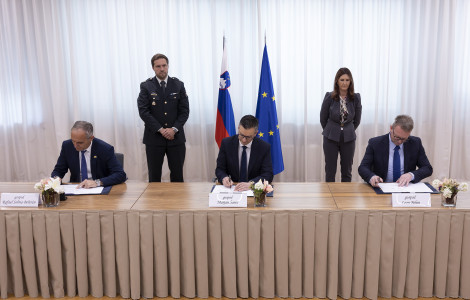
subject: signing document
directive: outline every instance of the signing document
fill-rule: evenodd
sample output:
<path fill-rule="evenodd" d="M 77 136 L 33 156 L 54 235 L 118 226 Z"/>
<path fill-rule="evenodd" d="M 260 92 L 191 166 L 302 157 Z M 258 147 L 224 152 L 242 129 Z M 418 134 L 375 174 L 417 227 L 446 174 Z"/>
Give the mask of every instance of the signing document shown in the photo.
<path fill-rule="evenodd" d="M 215 185 L 212 191 L 212 193 L 241 193 L 245 194 L 249 197 L 253 197 L 254 195 L 252 190 L 243 191 L 241 192 L 235 191 L 235 185 L 232 185 L 231 188 L 226 187 L 223 185 Z"/>
<path fill-rule="evenodd" d="M 97 194 L 101 194 L 103 190 L 103 187 L 85 188 L 77 188 L 78 185 L 61 185 L 63 188 L 66 195 L 84 195 Z"/>
<path fill-rule="evenodd" d="M 417 183 L 415 184 L 411 183 L 407 186 L 398 186 L 398 183 L 393 182 L 395 183 L 380 183 L 378 184 L 381 189 L 384 193 L 433 193 L 433 191 L 424 183 Z"/>

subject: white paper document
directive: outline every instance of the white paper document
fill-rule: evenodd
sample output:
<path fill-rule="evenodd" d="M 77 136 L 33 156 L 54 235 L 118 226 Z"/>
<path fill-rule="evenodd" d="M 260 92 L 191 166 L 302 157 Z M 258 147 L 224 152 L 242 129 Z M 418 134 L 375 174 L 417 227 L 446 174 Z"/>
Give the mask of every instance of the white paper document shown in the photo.
<path fill-rule="evenodd" d="M 61 187 L 63 187 L 65 194 L 81 195 L 96 194 L 101 194 L 102 190 L 103 192 L 103 187 L 87 188 L 89 189 L 83 188 L 77 188 L 78 185 L 61 185 Z"/>
<path fill-rule="evenodd" d="M 399 187 L 397 183 L 379 183 L 379 186 L 384 193 L 432 193 L 433 191 L 424 183 L 417 183 L 415 184 L 411 183 L 407 186 L 405 186 Z"/>
<path fill-rule="evenodd" d="M 253 197 L 254 195 L 252 190 L 251 190 L 240 192 L 235 191 L 235 185 L 231 185 L 233 186 L 230 188 L 226 187 L 223 185 L 215 185 L 213 191 L 212 189 L 212 193 L 241 193 L 245 194 L 249 197 Z"/>

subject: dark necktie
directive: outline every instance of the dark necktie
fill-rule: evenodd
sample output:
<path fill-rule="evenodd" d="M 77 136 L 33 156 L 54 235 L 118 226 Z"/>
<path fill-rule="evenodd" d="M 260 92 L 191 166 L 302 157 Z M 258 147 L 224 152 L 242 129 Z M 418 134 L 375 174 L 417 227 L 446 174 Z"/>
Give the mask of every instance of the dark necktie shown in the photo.
<path fill-rule="evenodd" d="M 165 88 L 166 84 L 165 81 L 162 81 L 160 82 L 161 86 L 163 95 L 164 93 L 165 95 Z"/>
<path fill-rule="evenodd" d="M 395 182 L 399 179 L 401 175 L 400 166 L 400 156 L 399 151 L 400 147 L 398 146 L 397 145 L 394 149 L 393 166 L 393 182 Z"/>
<path fill-rule="evenodd" d="M 81 150 L 81 181 L 88 179 L 87 170 L 87 165 L 85 157 L 85 154 L 87 150 L 83 150 L 82 152 Z"/>
<path fill-rule="evenodd" d="M 240 171 L 240 175 L 239 182 L 247 182 L 247 157 L 246 150 L 247 146 L 242 146 L 243 149 L 241 158 Z"/>

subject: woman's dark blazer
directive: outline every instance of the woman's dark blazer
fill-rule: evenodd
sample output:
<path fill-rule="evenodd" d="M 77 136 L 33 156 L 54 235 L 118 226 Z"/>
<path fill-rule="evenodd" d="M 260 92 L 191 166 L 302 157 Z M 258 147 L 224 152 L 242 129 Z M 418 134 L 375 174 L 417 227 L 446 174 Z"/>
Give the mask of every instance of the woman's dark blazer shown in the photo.
<path fill-rule="evenodd" d="M 338 142 L 340 141 L 341 126 L 340 105 L 340 101 L 336 100 L 331 97 L 331 92 L 327 92 L 323 101 L 320 113 L 320 122 L 323 129 L 322 135 L 331 140 Z M 355 129 L 360 125 L 362 111 L 361 98 L 359 93 L 355 93 L 353 101 L 348 98 L 347 102 L 348 116 L 343 126 L 344 138 L 344 142 L 352 141 L 356 139 Z"/>

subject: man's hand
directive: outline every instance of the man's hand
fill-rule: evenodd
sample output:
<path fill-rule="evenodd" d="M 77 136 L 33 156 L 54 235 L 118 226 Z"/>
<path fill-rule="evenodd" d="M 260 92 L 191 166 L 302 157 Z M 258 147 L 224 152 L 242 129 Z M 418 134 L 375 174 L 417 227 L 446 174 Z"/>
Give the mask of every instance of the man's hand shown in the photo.
<path fill-rule="evenodd" d="M 97 185 L 95 181 L 94 180 L 86 179 L 78 185 L 77 188 L 92 188 L 97 187 Z"/>
<path fill-rule="evenodd" d="M 246 191 L 250 189 L 251 183 L 249 182 L 242 182 L 237 184 L 234 190 L 237 191 Z"/>
<path fill-rule="evenodd" d="M 224 186 L 229 188 L 231 187 L 233 183 L 229 176 L 227 176 L 223 178 L 222 183 Z"/>
<path fill-rule="evenodd" d="M 402 175 L 401 175 L 399 179 L 397 180 L 398 186 L 408 186 L 408 185 L 413 178 L 411 174 L 410 173 L 406 173 Z"/>
<path fill-rule="evenodd" d="M 380 176 L 375 175 L 373 176 L 372 176 L 369 182 L 373 187 L 378 187 L 378 184 L 383 182 L 382 178 L 378 177 Z"/>
<path fill-rule="evenodd" d="M 171 128 L 162 128 L 160 131 L 160 132 L 162 135 L 164 137 L 169 140 L 173 140 L 174 138 L 175 133 L 173 129 Z"/>

